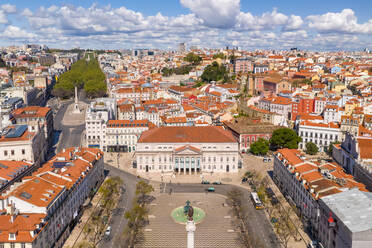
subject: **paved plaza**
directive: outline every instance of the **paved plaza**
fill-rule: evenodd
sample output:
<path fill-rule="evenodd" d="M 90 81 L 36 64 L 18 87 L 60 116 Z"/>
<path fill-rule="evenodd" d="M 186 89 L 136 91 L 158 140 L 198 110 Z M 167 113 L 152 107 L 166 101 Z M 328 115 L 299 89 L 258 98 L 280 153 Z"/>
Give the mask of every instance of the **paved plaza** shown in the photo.
<path fill-rule="evenodd" d="M 249 186 L 246 184 L 241 184 L 241 179 L 244 173 L 248 170 L 254 170 L 262 176 L 269 176 L 268 172 L 273 170 L 273 161 L 266 163 L 263 162 L 263 158 L 246 154 L 241 154 L 241 159 L 243 163 L 243 168 L 237 173 L 225 174 L 227 173 L 204 173 L 189 175 L 173 173 L 166 174 L 164 173 L 139 173 L 131 166 L 135 158 L 134 153 L 126 153 L 122 154 L 118 157 L 116 153 L 105 153 L 105 161 L 120 169 L 147 179 L 154 181 L 163 182 L 168 185 L 171 181 L 172 184 L 183 183 L 200 183 L 202 179 L 207 180 L 210 182 L 220 181 L 225 184 L 230 184 L 239 186 L 250 190 Z M 301 248 L 305 248 L 306 244 L 302 241 L 295 241 L 291 238 L 287 247 Z M 282 196 L 282 200 L 284 198 L 275 184 L 274 184 L 270 178 L 270 185 L 277 196 Z M 308 243 L 311 240 L 306 233 L 299 229 L 301 235 Z M 284 199 L 282 202 L 284 207 L 290 208 L 290 206 Z M 295 219 L 299 217 L 291 214 L 291 218 Z M 266 212 L 266 218 L 269 218 Z M 144 246 L 148 248 L 152 246 Z M 182 234 L 186 236 L 186 233 Z M 184 230 L 184 226 L 182 230 Z"/>
<path fill-rule="evenodd" d="M 87 104 L 83 102 L 79 102 L 78 107 L 79 105 L 80 113 L 74 113 L 73 111 L 75 104 L 76 103 L 70 103 L 72 104 L 68 105 L 67 109 L 64 115 L 62 120 L 62 124 L 66 126 L 72 126 L 81 125 L 85 123 L 85 112 L 87 105 Z"/>
<path fill-rule="evenodd" d="M 156 196 L 156 200 L 150 205 L 149 224 L 145 227 L 144 236 L 144 241 L 137 247 L 148 248 L 173 248 L 186 247 L 186 239 L 187 235 L 184 224 L 177 224 L 171 216 L 172 211 L 177 207 L 184 206 L 186 201 L 190 200 L 192 206 L 199 207 L 205 211 L 205 216 L 201 223 L 196 225 L 195 240 L 195 248 L 228 248 L 241 247 L 238 240 L 238 235 L 235 231 L 232 222 L 233 218 L 230 212 L 230 207 L 224 205 L 226 198 L 221 195 L 213 193 L 176 193 L 172 194 L 161 194 Z"/>

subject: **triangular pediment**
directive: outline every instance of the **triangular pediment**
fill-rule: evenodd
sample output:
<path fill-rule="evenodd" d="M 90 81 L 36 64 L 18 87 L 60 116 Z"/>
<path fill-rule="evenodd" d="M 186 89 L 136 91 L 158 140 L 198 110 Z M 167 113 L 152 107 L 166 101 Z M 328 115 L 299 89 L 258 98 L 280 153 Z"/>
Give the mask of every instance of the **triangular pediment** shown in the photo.
<path fill-rule="evenodd" d="M 200 149 L 197 148 L 192 146 L 181 146 L 183 147 L 179 147 L 174 150 L 174 153 L 178 155 L 196 155 L 201 153 Z"/>

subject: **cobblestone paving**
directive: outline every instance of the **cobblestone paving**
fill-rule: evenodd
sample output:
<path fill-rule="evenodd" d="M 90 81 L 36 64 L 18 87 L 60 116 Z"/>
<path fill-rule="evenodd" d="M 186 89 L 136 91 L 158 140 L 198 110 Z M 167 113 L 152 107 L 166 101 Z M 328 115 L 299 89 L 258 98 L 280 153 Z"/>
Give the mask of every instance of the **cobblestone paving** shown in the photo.
<path fill-rule="evenodd" d="M 177 248 L 186 247 L 186 235 L 185 225 L 175 223 L 170 214 L 174 208 L 185 205 L 186 200 L 190 200 L 192 205 L 201 208 L 205 211 L 206 216 L 202 222 L 196 226 L 195 239 L 195 248 L 230 248 L 241 247 L 237 238 L 238 236 L 231 223 L 232 217 L 230 219 L 230 208 L 222 206 L 226 198 L 223 196 L 215 194 L 193 193 L 178 193 L 170 195 L 160 194 L 150 207 L 149 220 L 150 224 L 145 227 L 144 234 L 144 241 L 137 247 L 148 248 Z"/>

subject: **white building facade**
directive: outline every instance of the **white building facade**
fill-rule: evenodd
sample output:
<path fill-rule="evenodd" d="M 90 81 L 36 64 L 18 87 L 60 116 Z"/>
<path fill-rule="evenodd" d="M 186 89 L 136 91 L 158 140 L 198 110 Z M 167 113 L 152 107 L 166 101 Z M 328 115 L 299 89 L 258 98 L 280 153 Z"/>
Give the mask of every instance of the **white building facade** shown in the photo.
<path fill-rule="evenodd" d="M 99 98 L 90 104 L 86 111 L 86 139 L 88 147 L 103 148 L 104 144 L 106 128 L 106 124 L 108 120 L 116 119 L 117 113 L 116 115 L 117 108 L 116 104 L 116 100 L 112 98 Z"/>
<path fill-rule="evenodd" d="M 332 142 L 340 141 L 341 137 L 341 131 L 339 125 L 332 123 L 327 124 L 304 121 L 299 124 L 298 129 L 298 135 L 303 139 L 299 144 L 299 149 L 306 149 L 306 145 L 308 142 L 312 142 L 316 144 L 320 151 L 325 151 Z"/>
<path fill-rule="evenodd" d="M 143 133 L 138 141 L 136 149 L 137 171 L 142 172 L 170 172 L 190 174 L 204 172 L 230 173 L 234 173 L 238 172 L 239 155 L 239 147 L 237 142 L 231 133 L 220 127 L 212 126 L 203 126 L 199 127 L 165 127 L 155 128 Z"/>
<path fill-rule="evenodd" d="M 142 133 L 142 132 L 146 131 L 150 128 L 154 128 L 154 124 L 146 120 L 110 120 L 107 122 L 105 134 L 106 134 L 102 149 L 105 151 L 116 152 L 134 152 L 136 147 L 137 141 Z"/>

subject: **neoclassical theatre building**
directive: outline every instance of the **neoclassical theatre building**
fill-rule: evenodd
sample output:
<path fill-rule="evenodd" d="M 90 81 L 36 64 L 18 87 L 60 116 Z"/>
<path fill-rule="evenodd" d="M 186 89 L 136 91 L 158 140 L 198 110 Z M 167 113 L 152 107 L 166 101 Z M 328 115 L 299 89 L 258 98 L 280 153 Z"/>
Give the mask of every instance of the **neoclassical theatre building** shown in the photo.
<path fill-rule="evenodd" d="M 201 172 L 219 172 L 234 173 L 238 171 L 239 157 L 239 146 L 233 135 L 222 127 L 212 126 L 191 126 L 189 127 L 184 126 L 180 127 L 160 127 L 143 132 L 137 143 L 136 152 L 137 170 L 144 172 L 171 172 L 191 174 Z"/>

